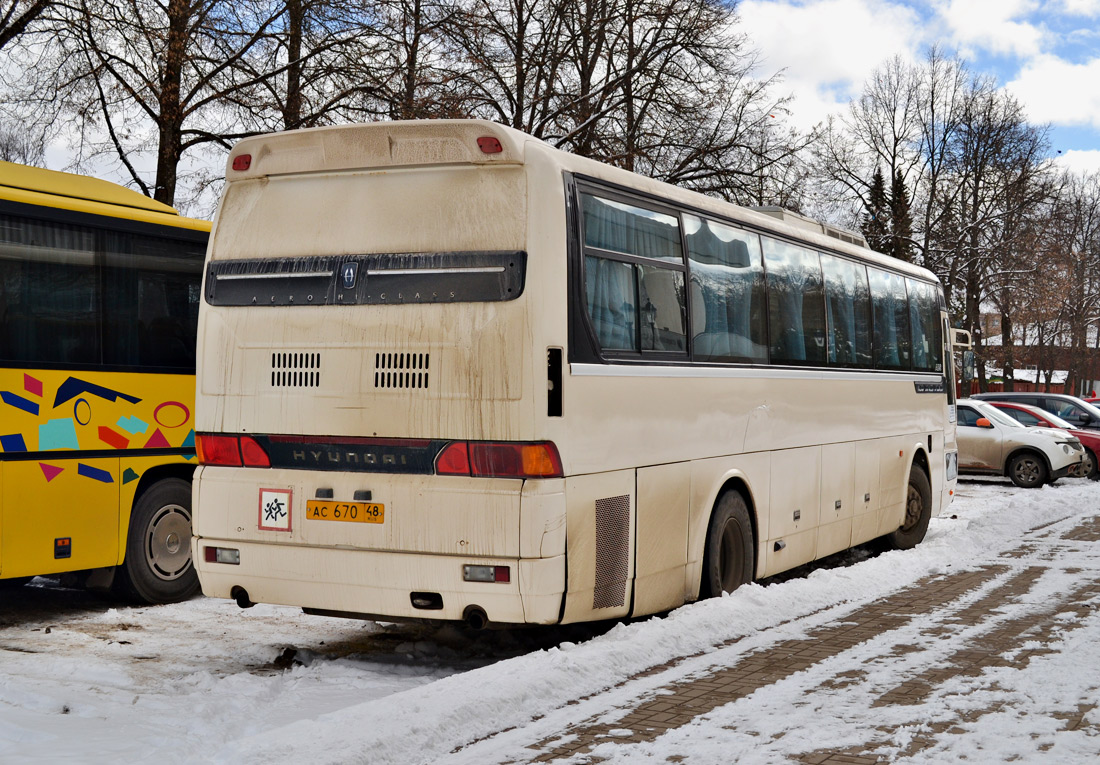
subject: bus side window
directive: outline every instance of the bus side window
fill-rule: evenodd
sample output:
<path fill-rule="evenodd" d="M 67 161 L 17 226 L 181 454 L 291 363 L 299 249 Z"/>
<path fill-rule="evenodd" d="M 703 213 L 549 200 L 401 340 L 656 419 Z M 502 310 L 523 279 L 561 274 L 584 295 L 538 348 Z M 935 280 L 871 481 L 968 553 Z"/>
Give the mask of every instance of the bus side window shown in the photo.
<path fill-rule="evenodd" d="M 693 352 L 696 360 L 767 363 L 767 354 L 764 270 L 758 236 L 726 225 L 685 214 L 684 223 L 691 271 Z"/>
<path fill-rule="evenodd" d="M 943 372 L 943 347 L 939 317 L 938 297 L 935 287 L 931 284 L 911 279 L 906 279 L 908 287 L 913 355 L 913 369 L 917 371 Z"/>
<path fill-rule="evenodd" d="M 585 257 L 585 282 L 588 313 L 600 345 L 605 350 L 685 353 L 687 348 L 685 276 L 678 218 L 672 215 L 582 193 Z"/>
<path fill-rule="evenodd" d="M 833 365 L 871 367 L 870 299 L 866 268 L 861 264 L 822 253 L 820 256 L 824 278 L 826 306 L 830 330 L 828 346 L 829 363 Z"/>
<path fill-rule="evenodd" d="M 631 264 L 599 257 L 587 256 L 585 260 L 586 268 L 586 289 L 589 314 L 602 349 L 633 350 L 636 342 L 635 337 L 636 308 L 633 279 L 633 268 Z"/>
<path fill-rule="evenodd" d="M 875 369 L 907 370 L 911 368 L 910 354 L 911 346 L 909 327 L 909 311 L 904 278 L 899 275 L 868 267 L 873 309 L 874 355 Z"/>
<path fill-rule="evenodd" d="M 824 364 L 826 360 L 825 323 L 821 268 L 816 252 L 779 240 L 763 236 L 763 245 L 767 274 L 769 336 L 772 363 Z"/>
<path fill-rule="evenodd" d="M 641 349 L 681 352 L 686 350 L 684 278 L 682 273 L 668 269 L 638 265 L 638 272 L 640 276 L 639 299 L 641 318 Z"/>
<path fill-rule="evenodd" d="M 5 361 L 35 363 L 73 363 L 96 364 L 101 361 L 97 321 L 99 298 L 95 269 L 95 235 L 93 230 L 71 225 L 4 216 L 0 223 L 0 292 L 2 298 L 0 330 Z"/>

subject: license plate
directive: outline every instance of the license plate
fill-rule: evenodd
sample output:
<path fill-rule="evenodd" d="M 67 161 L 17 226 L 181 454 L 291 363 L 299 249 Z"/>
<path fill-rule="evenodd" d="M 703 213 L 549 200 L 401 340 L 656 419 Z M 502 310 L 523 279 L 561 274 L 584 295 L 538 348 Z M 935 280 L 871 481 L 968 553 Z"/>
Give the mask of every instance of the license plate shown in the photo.
<path fill-rule="evenodd" d="M 306 503 L 306 519 L 311 520 L 369 523 L 384 523 L 384 505 L 376 503 L 309 500 Z"/>

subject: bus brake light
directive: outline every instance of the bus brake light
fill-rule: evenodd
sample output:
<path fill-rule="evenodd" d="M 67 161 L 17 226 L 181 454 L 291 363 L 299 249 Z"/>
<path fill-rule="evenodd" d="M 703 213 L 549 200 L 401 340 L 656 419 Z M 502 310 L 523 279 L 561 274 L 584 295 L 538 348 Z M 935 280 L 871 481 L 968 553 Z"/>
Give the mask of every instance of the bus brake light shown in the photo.
<path fill-rule="evenodd" d="M 562 477 L 563 473 L 560 457 L 553 442 L 469 442 L 457 441 L 449 444 L 441 451 L 436 461 L 436 473 L 442 475 L 468 475 L 478 477 L 538 478 Z"/>
<path fill-rule="evenodd" d="M 248 436 L 243 436 L 240 440 L 240 449 L 244 465 L 251 467 L 270 467 L 270 460 L 268 455 L 256 440 Z"/>
<path fill-rule="evenodd" d="M 249 436 L 198 434 L 196 438 L 196 451 L 200 464 L 226 466 L 270 467 L 270 460 L 267 453 L 257 441 Z"/>
<path fill-rule="evenodd" d="M 203 465 L 242 466 L 242 461 L 238 441 L 236 436 L 196 434 L 196 451 L 199 463 Z"/>

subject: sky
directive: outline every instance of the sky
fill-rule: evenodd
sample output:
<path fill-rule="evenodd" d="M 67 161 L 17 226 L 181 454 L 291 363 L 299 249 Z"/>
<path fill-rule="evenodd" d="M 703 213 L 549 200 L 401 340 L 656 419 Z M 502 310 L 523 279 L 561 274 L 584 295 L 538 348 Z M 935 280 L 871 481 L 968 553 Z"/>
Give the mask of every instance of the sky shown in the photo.
<path fill-rule="evenodd" d="M 876 67 L 896 54 L 919 61 L 931 44 L 959 55 L 973 72 L 991 75 L 1021 102 L 1031 123 L 1050 126 L 1051 152 L 1064 167 L 1083 172 L 1100 171 L 1100 0 L 741 0 L 737 6 L 743 31 L 761 56 L 761 75 L 781 71 L 785 80 L 779 89 L 795 97 L 790 106 L 792 124 L 805 129 L 844 109 L 851 98 L 858 95 L 866 78 Z"/>

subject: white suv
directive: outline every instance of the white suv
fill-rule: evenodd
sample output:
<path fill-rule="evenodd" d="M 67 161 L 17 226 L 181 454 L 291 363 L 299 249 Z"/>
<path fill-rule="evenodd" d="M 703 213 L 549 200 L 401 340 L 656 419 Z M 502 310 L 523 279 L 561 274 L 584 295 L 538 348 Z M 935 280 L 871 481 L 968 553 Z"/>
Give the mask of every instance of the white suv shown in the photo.
<path fill-rule="evenodd" d="M 1031 428 L 1024 426 L 986 402 L 973 399 L 959 399 L 958 404 L 957 438 L 958 446 L 958 468 L 960 473 L 1007 475 L 1016 485 L 1025 488 L 1035 488 L 1054 481 L 1068 474 L 1071 469 L 1083 462 L 1085 453 L 1079 440 L 1063 430 L 1051 428 Z"/>

